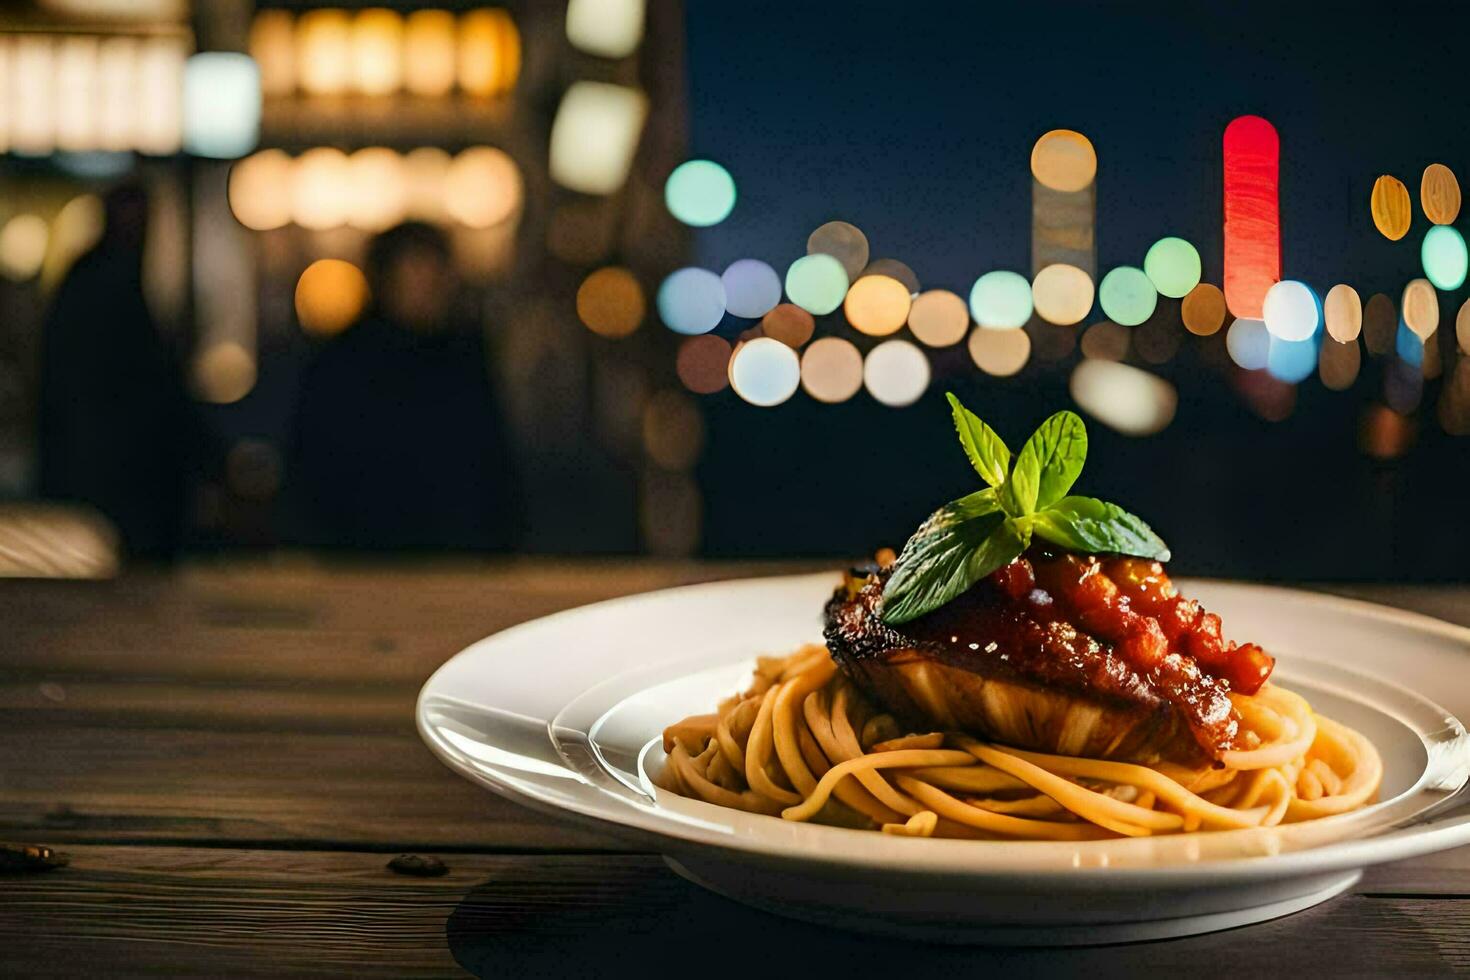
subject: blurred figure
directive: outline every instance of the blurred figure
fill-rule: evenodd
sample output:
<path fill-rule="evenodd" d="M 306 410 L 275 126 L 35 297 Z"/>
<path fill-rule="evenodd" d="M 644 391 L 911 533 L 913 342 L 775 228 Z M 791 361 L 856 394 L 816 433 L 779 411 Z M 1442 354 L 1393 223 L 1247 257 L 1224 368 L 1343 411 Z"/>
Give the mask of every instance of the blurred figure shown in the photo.
<path fill-rule="evenodd" d="M 144 300 L 142 266 L 148 219 L 148 196 L 142 186 L 127 182 L 104 196 L 104 230 L 98 243 L 76 261 L 59 286 L 43 329 L 40 395 L 40 489 L 43 497 L 92 504 L 116 525 L 128 554 L 164 559 L 176 554 L 182 533 L 188 404 L 174 352 L 160 335 Z"/>
<path fill-rule="evenodd" d="M 297 412 L 292 471 L 309 542 L 334 548 L 507 550 L 514 545 L 519 524 L 518 485 L 499 406 L 491 386 L 483 334 L 478 325 L 452 322 L 455 280 L 448 240 L 439 229 L 423 223 L 405 223 L 376 236 L 369 248 L 366 267 L 373 303 L 362 320 L 326 343 L 306 371 Z"/>

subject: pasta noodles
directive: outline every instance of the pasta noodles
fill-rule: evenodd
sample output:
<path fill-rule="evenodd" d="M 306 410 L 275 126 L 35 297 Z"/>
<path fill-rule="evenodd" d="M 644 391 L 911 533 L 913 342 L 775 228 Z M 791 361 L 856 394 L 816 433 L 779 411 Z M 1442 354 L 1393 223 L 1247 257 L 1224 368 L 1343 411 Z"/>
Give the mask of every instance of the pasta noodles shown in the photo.
<path fill-rule="evenodd" d="M 665 730 L 667 763 L 656 781 L 666 790 L 708 803 L 800 821 L 873 829 L 899 836 L 1031 840 L 1084 840 L 1261 827 L 1311 820 L 1360 808 L 1375 796 L 1382 778 L 1382 764 L 1372 742 L 1350 728 L 1316 714 L 1301 696 L 1269 683 L 1252 696 L 1230 695 L 1253 748 L 1225 753 L 1219 765 L 1141 764 L 1018 750 L 953 732 L 903 733 L 894 718 L 876 707 L 836 668 L 825 647 L 811 644 L 786 657 L 760 659 L 750 689 L 721 703 L 716 714 L 691 717 Z"/>

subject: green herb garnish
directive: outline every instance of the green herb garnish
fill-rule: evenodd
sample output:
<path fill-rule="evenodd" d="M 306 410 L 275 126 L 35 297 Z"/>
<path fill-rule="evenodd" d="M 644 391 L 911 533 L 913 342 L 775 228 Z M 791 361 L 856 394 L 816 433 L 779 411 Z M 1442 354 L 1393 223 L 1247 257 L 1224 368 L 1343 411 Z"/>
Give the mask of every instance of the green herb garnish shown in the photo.
<path fill-rule="evenodd" d="M 1111 553 L 1168 561 L 1170 550 L 1145 522 L 1116 505 L 1086 496 L 1067 495 L 1083 469 L 1087 451 L 1087 434 L 1081 418 L 1069 410 L 1053 414 L 1030 436 L 1011 466 L 1011 452 L 996 432 L 963 406 L 953 394 L 948 394 L 957 433 L 968 460 L 989 487 L 949 503 L 930 515 L 907 542 L 883 591 L 882 620 L 891 626 L 907 622 L 944 605 L 1023 553 L 1034 535 L 1064 548 L 1084 553 Z"/>

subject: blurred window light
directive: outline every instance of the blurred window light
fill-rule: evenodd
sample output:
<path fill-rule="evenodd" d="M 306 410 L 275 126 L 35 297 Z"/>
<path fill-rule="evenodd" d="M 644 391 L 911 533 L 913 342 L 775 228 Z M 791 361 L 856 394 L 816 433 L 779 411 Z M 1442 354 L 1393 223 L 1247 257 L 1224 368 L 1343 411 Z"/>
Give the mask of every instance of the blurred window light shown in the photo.
<path fill-rule="evenodd" d="M 67 17 L 85 20 L 96 20 L 115 23 L 124 22 L 151 21 L 158 22 L 183 20 L 188 14 L 189 6 L 188 0 L 39 0 L 39 6 Z"/>
<path fill-rule="evenodd" d="M 264 231 L 282 227 L 291 222 L 293 205 L 293 164 L 291 158 L 281 150 L 269 149 L 254 154 L 236 163 L 231 170 L 228 187 L 228 197 L 231 210 L 238 221 L 247 228 Z"/>
<path fill-rule="evenodd" d="M 1111 361 L 1123 361 L 1128 355 L 1132 333 L 1129 329 L 1108 321 L 1101 321 L 1090 326 L 1084 331 L 1079 344 L 1084 358 Z"/>
<path fill-rule="evenodd" d="M 1226 314 L 1226 308 L 1223 293 L 1218 286 L 1202 282 L 1195 287 L 1183 298 L 1180 308 L 1181 319 L 1186 329 L 1195 336 L 1211 336 L 1217 333 L 1223 325 Z"/>
<path fill-rule="evenodd" d="M 1337 284 L 1330 289 L 1325 297 L 1323 317 L 1326 332 L 1331 338 L 1340 343 L 1355 341 L 1361 332 L 1363 320 L 1363 308 L 1359 295 L 1352 286 L 1345 284 Z"/>
<path fill-rule="evenodd" d="M 348 158 L 348 168 L 351 187 L 351 208 L 347 223 L 367 231 L 382 231 L 403 221 L 408 209 L 408 183 L 405 173 L 404 158 L 392 150 L 382 147 L 368 147 L 353 152 Z"/>
<path fill-rule="evenodd" d="M 868 275 L 860 278 L 851 286 L 844 301 L 844 314 L 851 325 L 860 332 L 875 337 L 888 336 L 902 329 L 907 322 L 911 307 L 911 298 L 908 288 L 895 279 L 880 275 Z"/>
<path fill-rule="evenodd" d="M 290 11 L 281 9 L 265 9 L 256 13 L 251 25 L 248 42 L 248 51 L 259 66 L 262 93 L 267 96 L 284 96 L 292 94 L 296 88 L 296 57 L 295 17 Z"/>
<path fill-rule="evenodd" d="M 1229 310 L 1237 317 L 1260 318 L 1266 293 L 1280 277 L 1279 170 L 1279 135 L 1270 122 L 1258 116 L 1241 116 L 1228 123 L 1223 136 L 1224 258 L 1224 292 Z"/>
<path fill-rule="evenodd" d="M 56 104 L 55 141 L 58 148 L 65 150 L 87 150 L 98 146 L 97 117 L 97 59 L 99 44 L 97 37 L 73 36 L 63 38 L 59 41 L 56 53 Z"/>
<path fill-rule="evenodd" d="M 730 363 L 730 384 L 737 394 L 748 403 L 761 407 L 771 407 L 787 401 L 796 391 L 800 383 L 800 364 L 797 353 L 786 345 L 772 338 L 761 337 L 744 343 L 735 352 Z"/>
<path fill-rule="evenodd" d="M 1060 263 L 1046 266 L 1037 273 L 1032 284 L 1032 295 L 1036 314 L 1049 323 L 1062 326 L 1074 325 L 1085 319 L 1091 311 L 1094 300 L 1094 287 L 1091 277 L 1083 270 L 1075 266 Z"/>
<path fill-rule="evenodd" d="M 1421 248 L 1421 262 L 1425 276 L 1437 289 L 1448 291 L 1457 290 L 1464 284 L 1470 262 L 1465 240 L 1458 230 L 1446 224 L 1437 224 L 1426 233 Z"/>
<path fill-rule="evenodd" d="M 23 213 L 10 218 L 0 230 L 0 273 L 11 280 L 24 281 L 34 278 L 39 272 L 46 255 L 49 238 L 49 228 L 44 219 L 35 214 Z"/>
<path fill-rule="evenodd" d="M 741 259 L 730 264 L 721 275 L 726 293 L 728 311 L 734 316 L 750 319 L 763 318 L 780 303 L 782 292 L 781 278 L 769 264 L 756 259 Z"/>
<path fill-rule="evenodd" d="M 1177 392 L 1172 384 L 1146 371 L 1111 360 L 1088 359 L 1079 363 L 1070 375 L 1069 388 L 1072 398 L 1085 413 L 1122 434 L 1138 437 L 1156 434 L 1168 426 L 1174 418 L 1178 402 Z"/>
<path fill-rule="evenodd" d="M 642 288 L 637 279 L 629 270 L 619 267 L 606 267 L 590 273 L 579 288 L 576 297 L 576 308 L 580 320 L 592 332 L 608 338 L 621 338 L 633 333 L 641 324 L 646 312 L 646 302 Z"/>
<path fill-rule="evenodd" d="M 315 231 L 337 227 L 346 223 L 353 206 L 351 177 L 347 157 L 342 151 L 328 147 L 318 147 L 303 153 L 295 162 L 292 186 L 292 217 L 296 224 Z"/>
<path fill-rule="evenodd" d="M 143 42 L 138 55 L 136 88 L 134 95 L 137 105 L 136 148 L 141 152 L 152 155 L 169 155 L 179 151 L 182 139 L 184 69 L 187 53 L 184 41 L 178 38 L 154 38 Z"/>
<path fill-rule="evenodd" d="M 251 151 L 258 141 L 261 110 L 260 76 L 255 61 L 246 54 L 224 52 L 207 52 L 193 55 L 185 66 L 183 82 L 183 143 L 186 151 L 197 156 L 219 159 L 235 159 Z"/>
<path fill-rule="evenodd" d="M 833 312 L 843 303 L 849 284 L 845 269 L 839 260 L 825 253 L 816 253 L 797 258 L 788 268 L 784 281 L 786 293 L 792 302 L 813 315 L 822 316 Z"/>
<path fill-rule="evenodd" d="M 979 326 L 971 332 L 968 347 L 969 353 L 976 366 L 989 375 L 1003 377 L 1014 375 L 1022 369 L 1030 358 L 1032 341 L 1026 331 L 1019 329 L 998 330 Z"/>
<path fill-rule="evenodd" d="M 671 214 L 680 221 L 693 227 L 708 227 L 722 222 L 732 211 L 736 202 L 736 188 L 733 178 L 723 166 L 710 160 L 689 160 L 679 165 L 672 171 L 665 184 L 665 202 Z"/>
<path fill-rule="evenodd" d="M 456 58 L 455 21 L 453 15 L 443 10 L 424 9 L 411 12 L 405 20 L 403 62 L 403 85 L 410 93 L 425 96 L 443 96 L 454 87 L 456 76 Z"/>
<path fill-rule="evenodd" d="M 1322 306 L 1314 291 L 1304 283 L 1293 280 L 1283 280 L 1274 284 L 1267 292 L 1262 306 L 1263 314 L 1262 318 L 1273 337 L 1286 342 L 1304 341 L 1314 336 L 1321 326 L 1322 318 Z"/>
<path fill-rule="evenodd" d="M 690 391 L 697 394 L 712 394 L 722 390 L 729 384 L 729 367 L 732 351 L 730 343 L 723 338 L 709 334 L 687 338 L 681 343 L 676 358 L 676 372 L 682 384 Z"/>
<path fill-rule="evenodd" d="M 1420 193 L 1421 205 L 1427 218 L 1436 225 L 1448 225 L 1454 222 L 1459 214 L 1461 206 L 1461 192 L 1456 176 L 1450 168 L 1440 163 L 1432 163 L 1423 170 Z"/>
<path fill-rule="evenodd" d="M 1033 312 L 1033 300 L 1030 282 L 1017 272 L 999 270 L 986 273 L 978 278 L 972 287 L 969 300 L 971 315 L 982 329 L 999 330 L 1020 329 L 1029 320 Z"/>
<path fill-rule="evenodd" d="M 812 343 L 802 355 L 800 365 L 801 385 L 810 397 L 820 402 L 834 404 L 849 401 L 864 385 L 864 357 L 849 340 L 836 337 L 824 337 Z"/>
<path fill-rule="evenodd" d="M 390 9 L 375 7 L 361 10 L 353 17 L 351 46 L 352 84 L 357 91 L 369 95 L 383 95 L 397 92 L 402 82 L 402 68 L 404 52 L 404 24 L 401 15 Z"/>
<path fill-rule="evenodd" d="M 302 12 L 296 23 L 296 80 L 302 90 L 313 95 L 337 95 L 347 91 L 353 80 L 353 53 L 351 20 L 345 10 L 330 8 L 318 8 Z"/>
<path fill-rule="evenodd" d="M 1191 243 L 1178 237 L 1165 237 L 1154 243 L 1145 255 L 1144 270 L 1160 295 L 1181 300 L 1200 283 L 1202 268 L 1199 253 Z"/>
<path fill-rule="evenodd" d="M 868 240 L 862 231 L 850 223 L 838 220 L 825 223 L 811 233 L 807 242 L 807 254 L 823 253 L 833 256 L 841 263 L 850 281 L 858 278 L 868 264 L 870 253 Z"/>
<path fill-rule="evenodd" d="M 577 81 L 566 91 L 556 112 L 550 138 L 549 168 L 552 179 L 566 188 L 583 193 L 603 195 L 614 193 L 626 182 L 649 108 L 643 92 L 628 87 L 593 81 Z"/>
<path fill-rule="evenodd" d="M 895 339 L 880 343 L 870 351 L 864 361 L 863 376 L 864 385 L 875 400 L 889 407 L 905 407 L 917 401 L 928 388 L 931 376 L 928 358 L 919 347 L 908 341 Z"/>
<path fill-rule="evenodd" d="M 1260 370 L 1267 366 L 1270 342 L 1270 334 L 1263 320 L 1247 318 L 1239 318 L 1232 323 L 1226 335 L 1227 352 L 1234 363 L 1244 370 Z"/>
<path fill-rule="evenodd" d="M 881 258 L 871 262 L 863 268 L 858 277 L 867 276 L 886 276 L 896 280 L 904 285 L 912 296 L 920 292 L 921 288 L 920 281 L 910 266 L 899 260 L 887 258 Z"/>
<path fill-rule="evenodd" d="M 707 333 L 719 324 L 726 311 L 726 295 L 721 277 L 712 272 L 704 269 L 690 267 L 677 270 L 665 278 L 658 291 L 656 303 L 661 319 L 672 331 L 689 335 Z"/>
<path fill-rule="evenodd" d="M 1050 189 L 1065 192 L 1079 192 L 1092 184 L 1096 177 L 1097 167 L 1096 151 L 1086 136 L 1073 130 L 1057 129 L 1046 133 L 1034 144 L 1031 156 L 1031 168 L 1034 179 Z"/>
<path fill-rule="evenodd" d="M 137 118 L 145 109 L 138 103 L 135 87 L 135 77 L 137 57 L 137 42 L 133 37 L 109 37 L 99 44 L 97 69 L 99 98 L 98 113 L 98 148 L 105 150 L 129 150 L 137 148 Z"/>
<path fill-rule="evenodd" d="M 443 189 L 451 163 L 451 158 L 447 152 L 437 147 L 421 147 L 408 152 L 403 159 L 403 170 L 406 180 L 406 201 L 408 216 L 415 219 L 432 222 L 441 220 L 445 214 Z"/>
<path fill-rule="evenodd" d="M 482 146 L 467 149 L 455 156 L 446 173 L 443 187 L 445 211 L 454 219 L 472 228 L 487 228 L 501 224 L 520 211 L 523 198 L 523 183 L 520 170 L 507 153 L 494 147 Z"/>
<path fill-rule="evenodd" d="M 794 349 L 799 349 L 811 339 L 815 329 L 815 321 L 812 315 L 798 306 L 788 303 L 781 303 L 776 306 L 762 318 L 760 328 L 762 335 L 775 339 Z"/>
<path fill-rule="evenodd" d="M 1438 297 L 1431 283 L 1424 279 L 1414 279 L 1407 284 L 1401 298 L 1401 312 L 1402 322 L 1422 340 L 1434 333 L 1439 324 L 1439 314 Z"/>
<path fill-rule="evenodd" d="M 584 52 L 609 59 L 620 59 L 631 55 L 637 48 L 643 37 L 645 14 L 645 0 L 569 0 L 566 18 L 566 35 L 572 46 Z"/>
<path fill-rule="evenodd" d="M 520 69 L 520 43 L 519 32 L 509 14 L 501 9 L 480 9 L 467 12 L 461 16 L 458 27 L 457 62 L 457 76 L 461 89 L 471 95 L 485 97 L 507 93 L 514 87 Z"/>
<path fill-rule="evenodd" d="M 216 404 L 230 404 L 241 400 L 253 389 L 256 379 L 256 362 L 254 354 L 238 341 L 226 340 L 204 346 L 195 357 L 192 368 L 192 379 L 195 392 L 201 400 Z"/>
<path fill-rule="evenodd" d="M 969 309 L 963 298 L 949 290 L 936 289 L 923 292 L 914 298 L 911 304 L 908 317 L 908 326 L 918 340 L 931 347 L 944 347 L 956 344 L 963 340 L 970 325 Z"/>
<path fill-rule="evenodd" d="M 1322 341 L 1319 353 L 1319 372 L 1323 385 L 1331 390 L 1340 391 L 1350 388 L 1358 376 L 1361 362 L 1361 351 L 1357 338 L 1342 343 L 1329 336 Z"/>
<path fill-rule="evenodd" d="M 46 155 L 55 148 L 55 89 L 54 46 L 51 38 L 40 35 L 20 35 L 15 37 L 11 54 L 9 142 L 13 152 L 23 155 Z"/>
<path fill-rule="evenodd" d="M 1110 320 L 1124 326 L 1137 326 L 1152 316 L 1157 304 L 1158 293 L 1149 277 L 1139 268 L 1128 266 L 1120 266 L 1110 270 L 1098 286 L 1098 300 L 1103 312 Z"/>
<path fill-rule="evenodd" d="M 337 259 L 320 259 L 309 265 L 299 278 L 294 295 L 294 303 L 299 323 L 305 332 L 319 336 L 330 336 L 341 332 L 355 323 L 366 307 L 369 297 L 369 287 L 363 272 L 350 262 Z"/>

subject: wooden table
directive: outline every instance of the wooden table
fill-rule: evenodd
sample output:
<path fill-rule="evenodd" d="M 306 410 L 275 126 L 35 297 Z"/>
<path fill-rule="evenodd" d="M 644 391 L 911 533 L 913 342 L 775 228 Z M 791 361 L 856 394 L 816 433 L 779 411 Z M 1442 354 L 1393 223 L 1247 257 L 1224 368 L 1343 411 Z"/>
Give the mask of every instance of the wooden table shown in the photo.
<path fill-rule="evenodd" d="M 45 843 L 70 854 L 70 866 L 40 873 L 0 874 L 0 975 L 184 974 L 617 975 L 625 968 L 731 966 L 735 940 L 757 936 L 776 959 L 744 964 L 748 976 L 802 960 L 834 973 L 924 976 L 952 967 L 980 977 L 990 966 L 1028 973 L 1179 971 L 1236 977 L 1291 970 L 1350 973 L 1470 971 L 1470 849 L 1371 870 L 1349 896 L 1273 923 L 1193 939 L 1098 949 L 1034 950 L 935 947 L 861 937 L 780 920 L 703 893 L 616 838 L 565 824 L 507 803 L 449 773 L 419 742 L 411 718 L 416 691 L 435 666 L 478 637 L 553 611 L 620 594 L 763 569 L 638 563 L 514 564 L 476 568 L 337 568 L 289 563 L 136 573 L 110 583 L 29 582 L 0 584 L 0 841 Z M 1470 623 L 1470 587 L 1362 587 L 1335 590 Z M 438 857 L 450 870 L 438 878 L 404 877 L 385 866 L 401 852 Z"/>

